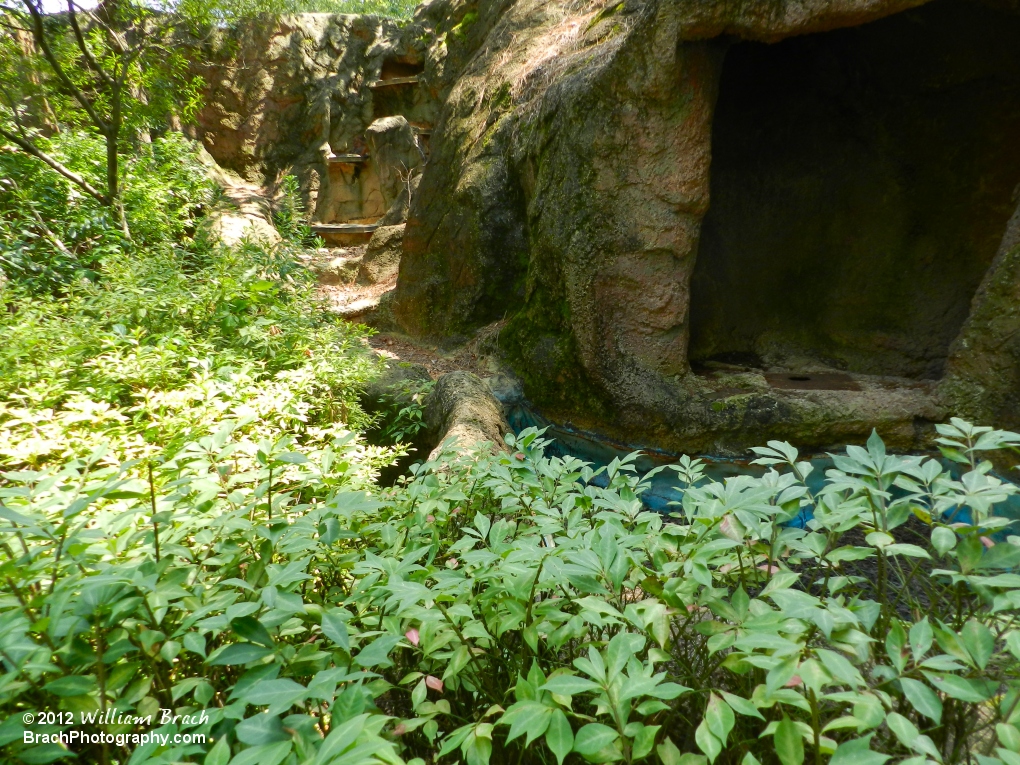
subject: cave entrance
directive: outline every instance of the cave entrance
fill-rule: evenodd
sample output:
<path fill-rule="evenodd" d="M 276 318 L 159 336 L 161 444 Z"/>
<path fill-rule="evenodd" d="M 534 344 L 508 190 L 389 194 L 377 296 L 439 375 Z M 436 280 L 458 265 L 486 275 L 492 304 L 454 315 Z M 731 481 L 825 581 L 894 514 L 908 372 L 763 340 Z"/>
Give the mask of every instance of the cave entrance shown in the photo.
<path fill-rule="evenodd" d="M 743 42 L 732 45 L 724 62 L 713 131 L 710 208 L 704 220 L 699 253 L 691 282 L 691 364 L 716 360 L 784 372 L 836 370 L 922 379 L 940 378 L 949 345 L 967 317 L 972 296 L 992 260 L 1013 208 L 1020 168 L 1020 15 L 966 0 L 936 0 L 928 5 L 859 27 L 793 38 L 774 44 Z"/>

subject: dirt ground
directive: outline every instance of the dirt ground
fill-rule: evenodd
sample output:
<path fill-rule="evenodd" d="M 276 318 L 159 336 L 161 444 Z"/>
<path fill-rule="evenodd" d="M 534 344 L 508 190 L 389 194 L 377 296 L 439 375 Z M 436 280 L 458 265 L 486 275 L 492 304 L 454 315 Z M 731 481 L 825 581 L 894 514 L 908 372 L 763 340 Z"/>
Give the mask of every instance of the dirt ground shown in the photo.
<path fill-rule="evenodd" d="M 498 370 L 495 359 L 479 350 L 486 340 L 499 331 L 501 323 L 482 328 L 473 338 L 463 345 L 453 349 L 443 349 L 415 340 L 397 332 L 377 331 L 368 338 L 368 344 L 381 356 L 424 366 L 434 380 L 451 371 L 463 370 L 472 372 L 482 377 L 490 376 Z M 370 310 L 382 295 L 395 287 L 395 279 L 387 282 L 366 286 L 352 284 L 320 286 L 320 295 L 327 301 L 329 309 L 346 316 L 356 322 L 365 320 L 372 326 Z M 362 306 L 367 307 L 364 312 L 351 314 L 352 310 L 356 311 Z"/>

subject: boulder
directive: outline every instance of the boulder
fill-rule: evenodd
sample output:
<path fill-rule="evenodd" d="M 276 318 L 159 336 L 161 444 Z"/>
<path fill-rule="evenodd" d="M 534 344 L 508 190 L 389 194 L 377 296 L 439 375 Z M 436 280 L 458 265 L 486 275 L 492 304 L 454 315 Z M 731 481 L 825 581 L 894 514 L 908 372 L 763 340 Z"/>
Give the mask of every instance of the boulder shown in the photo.
<path fill-rule="evenodd" d="M 326 285 L 344 285 L 355 281 L 359 272 L 364 254 L 364 247 L 353 248 L 325 248 L 315 251 L 310 256 L 305 258 L 306 265 L 316 276 L 319 283 Z"/>
<path fill-rule="evenodd" d="M 379 221 L 380 226 L 391 226 L 405 223 L 408 215 L 411 198 L 416 191 L 422 175 L 418 172 L 412 175 L 409 182 L 405 184 L 401 184 L 401 188 L 397 198 L 393 202 L 387 212 Z"/>
<path fill-rule="evenodd" d="M 279 243 L 282 238 L 272 222 L 272 207 L 262 188 L 221 167 L 217 162 L 204 148 L 199 148 L 199 160 L 209 178 L 220 187 L 222 194 L 212 210 L 208 213 L 203 222 L 207 236 L 213 241 L 231 247 L 246 239 L 256 240 L 271 245 Z"/>
<path fill-rule="evenodd" d="M 417 139 L 407 119 L 403 116 L 390 116 L 375 120 L 366 130 L 366 138 L 370 154 L 370 160 L 377 175 L 384 206 L 387 212 L 402 195 L 409 195 L 411 181 L 417 168 L 424 163 L 424 157 L 417 143 Z"/>
<path fill-rule="evenodd" d="M 388 281 L 393 279 L 397 276 L 402 252 L 402 245 L 405 226 L 401 225 L 382 226 L 373 233 L 359 267 L 357 280 L 359 284 L 370 285 Z"/>

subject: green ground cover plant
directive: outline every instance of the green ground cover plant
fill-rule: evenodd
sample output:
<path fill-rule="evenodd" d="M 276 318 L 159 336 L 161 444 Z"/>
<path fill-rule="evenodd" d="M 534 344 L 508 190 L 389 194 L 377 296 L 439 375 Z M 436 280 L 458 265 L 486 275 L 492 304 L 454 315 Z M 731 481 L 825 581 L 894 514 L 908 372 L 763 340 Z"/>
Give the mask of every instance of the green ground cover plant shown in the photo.
<path fill-rule="evenodd" d="M 706 482 L 696 459 L 674 467 L 686 494 L 673 519 L 644 510 L 629 458 L 596 472 L 576 460 L 547 457 L 540 432 L 508 437 L 509 454 L 455 451 L 414 469 L 405 483 L 386 492 L 373 486 L 357 438 L 308 449 L 295 439 L 253 441 L 234 421 L 155 460 L 107 464 L 100 453 L 44 469 L 8 471 L 1 492 L 5 533 L 1 702 L 9 715 L 0 732 L 10 757 L 36 763 L 66 754 L 53 744 L 24 746 L 22 710 L 115 711 L 144 717 L 166 708 L 183 717 L 157 728 L 166 733 L 206 733 L 206 744 L 80 747 L 80 761 L 245 763 L 558 762 L 767 763 L 1015 763 L 1020 753 L 1019 541 L 992 511 L 1016 489 L 992 476 L 985 451 L 1015 446 L 1020 436 L 957 422 L 940 427 L 942 446 L 965 470 L 955 479 L 936 459 L 887 455 L 879 437 L 839 455 L 817 494 L 804 482 L 811 466 L 778 441 L 758 450 L 766 474 Z M 805 530 L 780 525 L 807 505 L 815 514 Z M 108 725 L 109 732 L 131 734 L 145 726 Z"/>
<path fill-rule="evenodd" d="M 127 240 L 109 207 L 78 191 L 74 184 L 23 152 L 0 146 L 0 270 L 23 291 L 59 293 L 73 282 L 80 279 L 97 280 L 103 263 L 114 256 L 125 256 L 137 251 L 169 253 L 175 248 L 192 249 L 198 217 L 214 201 L 216 191 L 194 156 L 194 146 L 179 133 L 169 133 L 143 145 L 124 161 L 124 211 L 131 225 L 133 241 Z M 38 141 L 51 156 L 85 177 L 100 176 L 107 151 L 101 140 L 86 132 L 69 131 Z"/>

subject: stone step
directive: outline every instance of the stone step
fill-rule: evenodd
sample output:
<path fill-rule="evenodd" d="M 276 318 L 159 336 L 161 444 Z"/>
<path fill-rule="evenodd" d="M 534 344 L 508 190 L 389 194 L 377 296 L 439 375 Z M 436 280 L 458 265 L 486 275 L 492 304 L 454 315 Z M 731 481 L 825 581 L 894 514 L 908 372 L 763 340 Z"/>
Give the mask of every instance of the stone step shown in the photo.
<path fill-rule="evenodd" d="M 362 224 L 354 223 L 322 223 L 310 225 L 312 232 L 322 237 L 325 241 L 340 244 L 355 244 L 367 242 L 375 230 L 379 228 L 379 223 Z"/>
<path fill-rule="evenodd" d="M 351 164 L 365 162 L 368 158 L 359 154 L 332 154 L 326 157 L 327 164 Z"/>
<path fill-rule="evenodd" d="M 374 89 L 383 87 L 398 86 L 416 84 L 420 83 L 420 75 L 391 78 L 370 81 L 367 87 Z"/>

